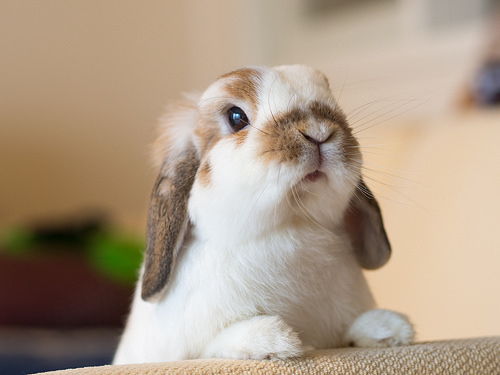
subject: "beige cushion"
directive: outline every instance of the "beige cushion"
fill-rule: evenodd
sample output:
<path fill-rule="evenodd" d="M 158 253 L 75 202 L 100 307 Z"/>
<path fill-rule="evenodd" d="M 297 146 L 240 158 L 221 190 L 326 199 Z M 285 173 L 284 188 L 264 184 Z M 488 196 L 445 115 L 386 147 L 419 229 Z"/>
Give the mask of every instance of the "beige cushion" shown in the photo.
<path fill-rule="evenodd" d="M 257 361 L 249 360 L 192 360 L 149 364 L 93 367 L 44 373 L 54 375 L 132 375 L 139 374 L 156 375 L 179 374 L 243 374 L 247 375 L 298 374 L 373 375 L 452 374 L 472 374 L 476 375 L 487 374 L 500 374 L 500 337 L 488 337 L 484 338 L 442 341 L 416 344 L 409 346 L 379 349 L 369 349 L 349 348 L 315 351 L 302 358 L 282 361 L 278 360 Z"/>

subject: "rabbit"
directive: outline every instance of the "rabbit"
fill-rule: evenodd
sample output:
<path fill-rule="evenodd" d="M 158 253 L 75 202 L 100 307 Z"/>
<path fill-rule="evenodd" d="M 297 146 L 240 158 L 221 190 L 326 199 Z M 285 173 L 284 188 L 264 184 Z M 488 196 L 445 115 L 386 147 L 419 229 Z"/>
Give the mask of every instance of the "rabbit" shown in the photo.
<path fill-rule="evenodd" d="M 377 309 L 361 269 L 378 269 L 388 261 L 391 251 L 378 203 L 361 176 L 362 158 L 359 145 L 342 111 L 334 99 L 326 75 L 308 66 L 290 65 L 274 67 L 247 67 L 222 75 L 198 97 L 187 98 L 169 110 L 161 122 L 160 134 L 154 146 L 154 157 L 159 173 L 151 194 L 145 255 L 127 323 L 114 358 L 114 364 L 140 363 L 205 358 L 262 359 L 297 357 L 310 350 L 346 346 L 378 347 L 410 344 L 414 338 L 414 329 L 406 316 L 392 311 Z"/>

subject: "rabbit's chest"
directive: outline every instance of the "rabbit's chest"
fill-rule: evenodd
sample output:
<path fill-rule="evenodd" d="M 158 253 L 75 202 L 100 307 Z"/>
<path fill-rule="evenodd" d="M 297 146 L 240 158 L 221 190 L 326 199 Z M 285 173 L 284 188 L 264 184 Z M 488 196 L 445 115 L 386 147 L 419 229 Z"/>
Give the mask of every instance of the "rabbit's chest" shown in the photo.
<path fill-rule="evenodd" d="M 305 242 L 299 242 L 287 237 L 263 239 L 259 244 L 249 243 L 239 247 L 224 248 L 206 244 L 200 244 L 188 250 L 179 265 L 175 281 L 166 299 L 157 312 L 158 319 L 166 323 L 165 332 L 174 331 L 182 328 L 170 324 L 166 317 L 181 313 L 184 321 L 190 323 L 181 327 L 196 336 L 201 346 L 223 326 L 259 315 L 273 315 L 280 316 L 297 331 L 306 342 L 317 347 L 327 347 L 338 344 L 345 327 L 359 313 L 367 309 L 372 302 L 369 291 L 359 268 L 350 252 L 337 248 L 338 242 L 318 238 Z"/>
<path fill-rule="evenodd" d="M 296 309 L 300 306 L 318 305 L 318 301 L 327 301 L 333 298 L 343 285 L 352 281 L 357 268 L 350 253 L 345 251 L 340 239 L 326 239 L 319 236 L 305 241 L 297 241 L 290 234 L 281 236 L 263 238 L 259 243 L 250 243 L 231 248 L 219 248 L 214 252 L 215 245 L 208 249 L 198 249 L 196 260 L 190 259 L 191 265 L 186 266 L 186 277 L 192 282 L 192 291 L 196 294 L 213 296 L 212 301 L 226 304 L 231 311 L 240 309 L 261 312 Z"/>
<path fill-rule="evenodd" d="M 351 253 L 339 247 L 339 241 L 330 241 L 320 238 L 306 242 L 299 242 L 284 238 L 267 239 L 256 248 L 254 244 L 232 249 L 222 256 L 223 249 L 216 257 L 198 255 L 196 265 L 192 263 L 190 273 L 191 287 L 185 297 L 187 306 L 192 306 L 186 312 L 196 321 L 200 314 L 208 314 L 203 319 L 216 316 L 219 321 L 234 322 L 260 314 L 280 316 L 297 331 L 302 333 L 303 339 L 316 347 L 326 347 L 337 345 L 346 327 L 358 314 L 370 307 L 373 302 L 364 278 Z"/>

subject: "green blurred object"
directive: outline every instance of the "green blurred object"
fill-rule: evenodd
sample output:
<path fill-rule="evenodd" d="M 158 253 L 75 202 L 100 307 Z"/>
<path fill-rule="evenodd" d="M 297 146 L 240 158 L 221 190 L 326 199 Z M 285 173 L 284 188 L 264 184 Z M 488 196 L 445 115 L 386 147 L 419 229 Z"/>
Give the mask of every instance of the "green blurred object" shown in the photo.
<path fill-rule="evenodd" d="M 51 254 L 73 254 L 77 256 L 81 256 L 83 261 L 87 261 L 92 268 L 114 281 L 121 284 L 131 285 L 135 282 L 142 258 L 142 251 L 144 247 L 144 242 L 142 238 L 130 235 L 115 229 L 106 222 L 104 215 L 81 215 L 71 218 L 63 218 L 55 220 L 46 220 L 41 224 L 34 224 L 10 229 L 0 236 L 0 245 L 1 253 L 11 257 L 41 257 Z"/>
<path fill-rule="evenodd" d="M 141 239 L 130 236 L 126 236 L 111 232 L 104 232 L 93 235 L 89 240 L 87 254 L 90 262 L 95 268 L 114 280 L 121 283 L 132 284 L 136 281 L 138 271 L 142 258 L 142 251 L 144 247 L 144 243 Z"/>
<path fill-rule="evenodd" d="M 31 252 L 36 242 L 35 236 L 33 232 L 29 230 L 21 228 L 15 228 L 10 230 L 3 234 L 0 239 L 0 245 L 2 249 L 6 253 L 15 255 L 18 254 L 25 254 Z"/>

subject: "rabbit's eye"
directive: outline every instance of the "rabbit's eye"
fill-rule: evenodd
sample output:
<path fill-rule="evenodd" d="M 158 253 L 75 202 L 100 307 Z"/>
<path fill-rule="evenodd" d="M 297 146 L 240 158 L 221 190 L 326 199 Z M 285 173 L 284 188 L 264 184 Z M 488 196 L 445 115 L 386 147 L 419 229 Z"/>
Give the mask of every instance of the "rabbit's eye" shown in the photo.
<path fill-rule="evenodd" d="M 236 132 L 242 129 L 247 126 L 249 122 L 248 118 L 245 113 L 242 109 L 236 106 L 233 106 L 227 111 L 229 124 L 230 124 L 231 128 Z"/>

